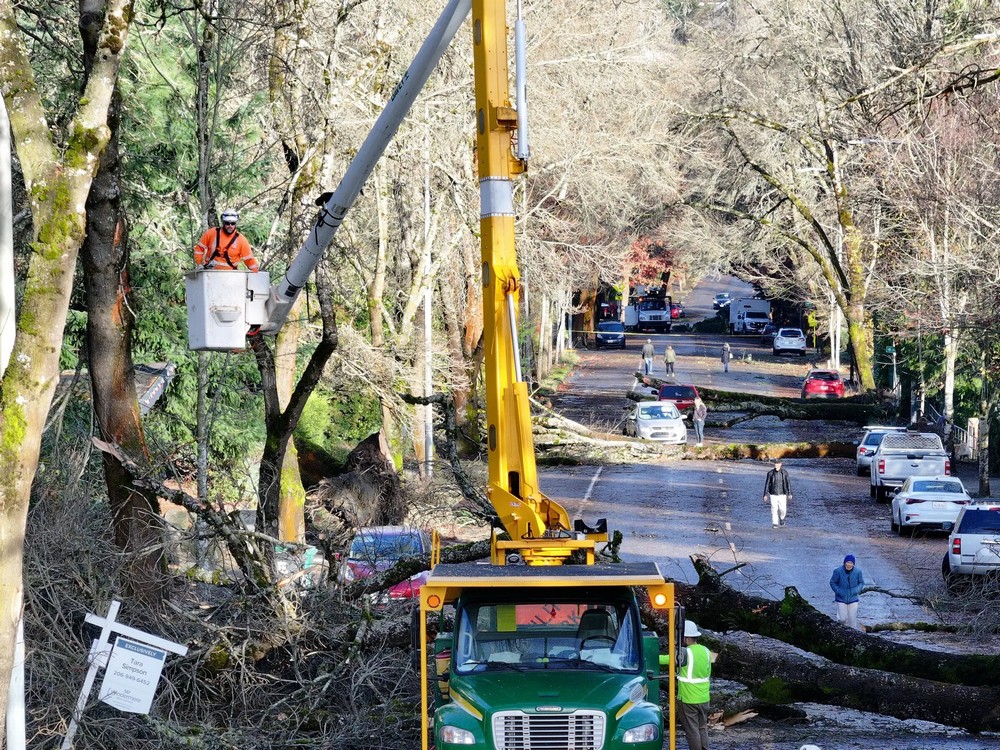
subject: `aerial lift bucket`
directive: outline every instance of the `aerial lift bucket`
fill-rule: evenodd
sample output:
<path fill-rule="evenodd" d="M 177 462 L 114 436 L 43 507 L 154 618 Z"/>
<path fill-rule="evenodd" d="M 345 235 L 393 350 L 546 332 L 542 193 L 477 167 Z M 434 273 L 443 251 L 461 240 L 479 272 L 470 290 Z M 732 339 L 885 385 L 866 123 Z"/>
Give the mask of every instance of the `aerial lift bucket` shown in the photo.
<path fill-rule="evenodd" d="M 266 320 L 265 304 L 268 296 L 270 281 L 268 273 L 237 270 L 197 270 L 186 275 L 185 286 L 188 317 L 189 349 L 197 351 L 229 351 L 246 348 L 246 335 L 250 325 L 262 325 Z"/>

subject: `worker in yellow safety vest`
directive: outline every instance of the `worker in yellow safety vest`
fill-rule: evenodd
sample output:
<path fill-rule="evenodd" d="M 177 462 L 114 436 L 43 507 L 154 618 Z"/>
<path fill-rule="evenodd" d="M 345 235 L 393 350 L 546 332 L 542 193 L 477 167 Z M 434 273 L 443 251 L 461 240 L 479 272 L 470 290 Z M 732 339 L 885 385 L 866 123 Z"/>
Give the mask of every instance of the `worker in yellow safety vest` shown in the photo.
<path fill-rule="evenodd" d="M 709 750 L 707 725 L 710 696 L 710 682 L 712 654 L 708 648 L 695 641 L 701 634 L 696 624 L 689 620 L 685 620 L 684 637 L 685 662 L 677 667 L 677 698 L 680 704 L 680 722 L 689 746 L 691 750 Z M 669 664 L 670 655 L 666 654 L 659 657 L 660 665 Z"/>

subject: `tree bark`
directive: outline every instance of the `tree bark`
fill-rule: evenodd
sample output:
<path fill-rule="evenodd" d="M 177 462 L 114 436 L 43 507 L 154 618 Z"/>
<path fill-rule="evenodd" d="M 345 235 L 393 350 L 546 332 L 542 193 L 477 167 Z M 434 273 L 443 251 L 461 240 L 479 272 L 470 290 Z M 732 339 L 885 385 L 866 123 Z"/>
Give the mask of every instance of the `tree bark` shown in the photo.
<path fill-rule="evenodd" d="M 92 73 L 69 128 L 69 141 L 58 148 L 53 141 L 27 50 L 10 3 L 0 4 L 0 58 L 7 62 L 0 70 L 0 91 L 4 96 L 27 191 L 30 195 L 34 234 L 14 349 L 0 391 L 0 526 L 0 545 L 5 551 L 0 560 L 0 706 L 7 703 L 15 634 L 21 610 L 23 552 L 26 516 L 40 452 L 41 437 L 59 375 L 59 357 L 77 258 L 85 236 L 85 204 L 98 163 L 98 157 L 108 140 L 107 114 L 133 15 L 131 0 L 110 0 Z"/>
<path fill-rule="evenodd" d="M 120 445 L 132 456 L 148 458 L 137 396 L 131 352 L 134 316 L 127 298 L 129 291 L 129 252 L 126 225 L 121 210 L 120 165 L 118 145 L 121 100 L 116 88 L 108 111 L 109 141 L 102 153 L 87 201 L 87 235 L 81 251 L 87 300 L 87 349 L 94 408 L 99 434 L 103 440 Z M 128 596 L 154 606 L 163 596 L 166 582 L 163 549 L 163 526 L 157 496 L 133 485 L 133 478 L 112 453 L 103 453 L 105 480 L 112 514 L 115 545 L 128 554 L 128 575 L 123 582 Z M 80 28 L 84 43 L 85 72 L 89 75 L 98 46 L 105 0 L 81 1 Z"/>

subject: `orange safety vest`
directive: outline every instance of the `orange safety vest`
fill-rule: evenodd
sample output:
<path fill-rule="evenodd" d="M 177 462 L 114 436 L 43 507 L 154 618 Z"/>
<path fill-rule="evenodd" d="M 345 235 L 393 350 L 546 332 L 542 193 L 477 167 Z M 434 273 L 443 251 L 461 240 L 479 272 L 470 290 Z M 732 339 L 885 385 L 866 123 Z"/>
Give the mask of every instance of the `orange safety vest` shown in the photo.
<path fill-rule="evenodd" d="M 194 251 L 194 261 L 196 266 L 217 270 L 235 270 L 242 261 L 250 271 L 255 272 L 259 271 L 259 266 L 245 237 L 235 230 L 227 243 L 223 242 L 222 230 L 218 227 L 207 229 Z"/>

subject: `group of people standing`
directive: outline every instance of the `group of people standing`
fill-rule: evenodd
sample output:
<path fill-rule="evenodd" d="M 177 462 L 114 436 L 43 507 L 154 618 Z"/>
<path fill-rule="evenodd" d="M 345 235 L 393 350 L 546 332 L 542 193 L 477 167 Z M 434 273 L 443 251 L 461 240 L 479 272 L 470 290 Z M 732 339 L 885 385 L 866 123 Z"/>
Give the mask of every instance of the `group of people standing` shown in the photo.
<path fill-rule="evenodd" d="M 643 375 L 652 375 L 655 356 L 655 348 L 651 339 L 647 339 L 641 350 Z M 668 376 L 675 375 L 675 367 L 677 360 L 677 353 L 669 343 L 663 353 L 663 360 L 665 371 Z M 732 351 L 729 342 L 724 342 L 721 353 L 721 360 L 724 372 L 728 373 L 729 364 L 732 358 Z"/>

